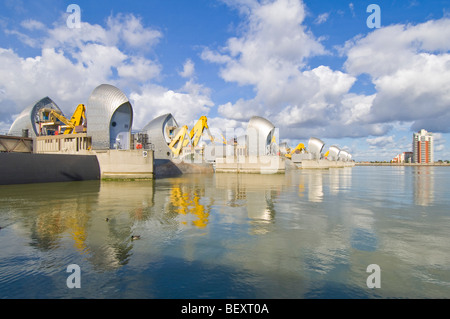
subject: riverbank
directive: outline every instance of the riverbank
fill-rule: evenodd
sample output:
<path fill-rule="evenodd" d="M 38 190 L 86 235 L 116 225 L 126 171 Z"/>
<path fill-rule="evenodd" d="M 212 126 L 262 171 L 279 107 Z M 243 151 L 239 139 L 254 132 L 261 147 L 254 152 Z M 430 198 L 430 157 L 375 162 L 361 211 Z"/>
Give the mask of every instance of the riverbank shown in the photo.
<path fill-rule="evenodd" d="M 424 164 L 420 163 L 379 163 L 361 162 L 357 162 L 356 161 L 355 166 L 450 166 L 450 163 L 428 163 Z"/>

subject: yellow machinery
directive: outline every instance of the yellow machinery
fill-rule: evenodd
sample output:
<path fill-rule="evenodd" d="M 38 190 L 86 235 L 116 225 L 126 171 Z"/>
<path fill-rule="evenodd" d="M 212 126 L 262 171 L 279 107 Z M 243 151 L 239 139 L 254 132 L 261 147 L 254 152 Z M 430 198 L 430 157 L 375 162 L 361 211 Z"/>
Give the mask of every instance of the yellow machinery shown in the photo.
<path fill-rule="evenodd" d="M 82 126 L 86 121 L 86 108 L 84 104 L 79 104 L 76 109 L 72 116 L 70 121 L 71 125 L 69 131 L 67 128 L 64 133 L 64 134 L 77 133 L 82 132 L 86 132 L 86 126 Z"/>
<path fill-rule="evenodd" d="M 174 207 L 176 212 L 181 215 L 193 215 L 198 218 L 190 223 L 195 226 L 199 228 L 205 228 L 209 221 L 209 213 L 210 207 L 206 207 L 200 203 L 200 201 L 202 194 L 199 194 L 197 190 L 191 190 L 179 185 L 173 185 L 171 192 L 170 198 L 171 202 Z M 181 222 L 186 225 L 187 225 L 187 222 Z"/>
<path fill-rule="evenodd" d="M 206 129 L 211 140 L 214 144 L 214 139 L 209 130 L 209 129 L 206 116 L 201 116 L 190 132 L 189 135 L 190 140 L 193 147 L 197 146 L 200 139 L 203 134 L 204 130 Z M 188 145 L 189 144 L 189 140 L 185 140 L 183 146 L 184 147 Z"/>
<path fill-rule="evenodd" d="M 174 155 L 174 156 L 178 156 L 181 152 L 183 147 L 184 147 L 184 143 L 186 138 L 187 130 L 188 132 L 188 127 L 185 125 L 180 129 L 176 135 L 172 140 L 169 145 L 169 147 L 172 151 Z"/>
<path fill-rule="evenodd" d="M 63 128 L 64 130 L 64 134 L 70 134 L 81 133 L 86 132 L 86 126 L 84 125 L 86 120 L 86 109 L 84 104 L 79 104 L 77 107 L 70 120 L 69 120 L 57 111 L 52 109 L 43 109 L 41 112 L 42 119 L 41 120 L 41 130 L 46 127 L 47 132 L 52 131 L 59 134 Z M 59 122 L 64 123 L 60 126 Z"/>
<path fill-rule="evenodd" d="M 222 139 L 223 139 L 222 143 L 225 145 L 227 145 L 227 142 L 224 136 L 221 134 Z"/>
<path fill-rule="evenodd" d="M 286 154 L 285 153 L 285 157 L 289 158 L 290 160 L 292 156 L 292 155 L 297 152 L 301 152 L 306 150 L 306 149 L 303 143 L 299 143 L 295 148 Z"/>
<path fill-rule="evenodd" d="M 169 147 L 172 151 L 175 156 L 179 156 L 183 148 L 187 146 L 190 142 L 192 147 L 196 147 L 198 144 L 200 139 L 203 134 L 205 129 L 206 129 L 212 143 L 214 143 L 214 138 L 211 134 L 207 122 L 207 116 L 201 116 L 197 122 L 191 130 L 187 136 L 188 127 L 184 126 L 180 129 L 169 145 Z M 226 144 L 225 138 L 223 143 Z"/>

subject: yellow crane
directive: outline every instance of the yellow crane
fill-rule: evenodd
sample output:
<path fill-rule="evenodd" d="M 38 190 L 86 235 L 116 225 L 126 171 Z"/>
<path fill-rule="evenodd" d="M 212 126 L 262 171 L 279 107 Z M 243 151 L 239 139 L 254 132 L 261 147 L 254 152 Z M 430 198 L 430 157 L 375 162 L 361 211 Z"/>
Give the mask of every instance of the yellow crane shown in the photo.
<path fill-rule="evenodd" d="M 202 115 L 188 134 L 188 128 L 186 125 L 180 128 L 176 135 L 169 144 L 169 148 L 173 151 L 174 156 L 179 156 L 183 148 L 187 146 L 190 142 L 193 148 L 198 145 L 199 141 L 205 130 L 206 130 L 212 142 L 214 143 L 214 138 L 211 134 L 207 122 L 207 117 Z M 226 144 L 225 138 L 223 143 Z"/>
<path fill-rule="evenodd" d="M 172 140 L 169 145 L 169 147 L 172 151 L 175 157 L 176 155 L 176 157 L 181 153 L 183 146 L 184 148 L 184 143 L 186 138 L 187 130 L 188 132 L 188 128 L 185 124 L 185 126 L 181 127 L 177 134 L 176 135 Z"/>
<path fill-rule="evenodd" d="M 222 143 L 225 145 L 227 145 L 227 142 L 224 136 L 223 135 L 222 133 L 221 135 L 222 139 L 223 139 Z"/>
<path fill-rule="evenodd" d="M 191 130 L 189 134 L 190 141 L 192 146 L 195 147 L 197 146 L 200 139 L 203 134 L 204 130 L 206 129 L 211 140 L 214 144 L 214 138 L 211 134 L 207 123 L 207 117 L 205 116 L 201 116 L 197 122 Z M 183 144 L 183 148 L 189 144 L 189 140 L 185 140 Z"/>
<path fill-rule="evenodd" d="M 293 149 L 288 153 L 284 156 L 290 159 L 291 159 L 292 155 L 298 151 L 300 152 L 304 150 L 306 150 L 306 149 L 303 143 L 300 143 Z"/>
<path fill-rule="evenodd" d="M 72 134 L 77 133 L 86 132 L 86 127 L 82 124 L 85 124 L 86 116 L 86 108 L 84 104 L 79 104 L 77 107 L 70 120 L 63 116 L 59 111 L 52 109 L 42 109 L 42 114 L 45 118 L 41 124 L 42 127 L 53 127 L 58 126 L 58 133 L 61 128 L 64 129 L 64 134 Z M 63 125 L 59 125 L 58 122 L 64 123 Z"/>
<path fill-rule="evenodd" d="M 191 214 L 197 217 L 197 220 L 192 221 L 193 225 L 199 228 L 205 228 L 210 220 L 208 220 L 209 214 L 209 207 L 206 207 L 200 203 L 201 195 L 196 191 L 187 190 L 183 187 L 179 185 L 175 185 L 172 189 L 170 197 L 171 202 L 174 207 L 176 212 L 181 215 L 187 215 Z M 182 222 L 183 224 L 187 224 L 187 222 Z"/>
<path fill-rule="evenodd" d="M 82 125 L 85 124 L 86 120 L 86 108 L 84 104 L 79 104 L 76 109 L 72 116 L 70 121 L 71 125 L 69 130 L 65 130 L 64 134 L 77 133 L 81 131 L 82 132 L 86 132 L 86 126 Z M 78 130 L 77 127 L 81 127 Z"/>

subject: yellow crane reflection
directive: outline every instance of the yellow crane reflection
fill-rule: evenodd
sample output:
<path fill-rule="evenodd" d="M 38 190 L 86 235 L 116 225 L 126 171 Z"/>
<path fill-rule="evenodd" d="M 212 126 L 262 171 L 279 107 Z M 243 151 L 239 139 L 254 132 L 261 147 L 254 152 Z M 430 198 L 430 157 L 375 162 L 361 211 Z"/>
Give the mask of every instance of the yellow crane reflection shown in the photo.
<path fill-rule="evenodd" d="M 183 190 L 181 186 L 174 186 L 171 190 L 170 200 L 175 209 L 178 214 L 186 216 L 190 214 L 196 217 L 197 219 L 192 221 L 193 225 L 199 228 L 204 228 L 208 225 L 209 219 L 209 207 L 207 210 L 200 202 L 201 197 L 198 191 L 187 191 Z M 185 220 L 181 223 L 186 225 L 188 224 Z"/>

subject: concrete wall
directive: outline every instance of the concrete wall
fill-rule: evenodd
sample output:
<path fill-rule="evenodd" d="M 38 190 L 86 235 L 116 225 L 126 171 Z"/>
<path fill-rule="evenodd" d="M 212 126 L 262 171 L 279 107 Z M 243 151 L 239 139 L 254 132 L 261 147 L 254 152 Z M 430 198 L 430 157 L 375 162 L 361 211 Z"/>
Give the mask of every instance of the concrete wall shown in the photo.
<path fill-rule="evenodd" d="M 177 159 L 172 160 L 154 159 L 154 177 L 157 178 L 171 177 L 180 176 L 184 174 L 210 174 L 214 173 L 213 164 L 211 163 L 192 163 Z"/>
<path fill-rule="evenodd" d="M 60 182 L 90 180 L 98 180 L 100 177 L 100 171 L 98 162 L 96 156 L 67 155 L 53 154 L 14 153 L 0 153 L 0 185 L 35 183 Z"/>
<path fill-rule="evenodd" d="M 80 133 L 76 134 L 72 134 L 51 136 L 42 136 L 36 137 L 35 142 L 35 153 L 48 153 L 77 154 L 87 154 L 91 148 L 91 137 L 88 137 L 86 133 Z"/>
<path fill-rule="evenodd" d="M 224 158 L 216 158 L 216 172 L 251 173 L 269 174 L 284 173 L 286 169 L 285 162 L 281 157 L 277 156 L 251 156 Z"/>
<path fill-rule="evenodd" d="M 145 150 L 108 150 L 106 151 L 93 151 L 92 153 L 96 155 L 100 166 L 101 178 L 136 179 L 142 179 L 153 178 L 153 151 Z"/>
<path fill-rule="evenodd" d="M 333 168 L 352 167 L 355 165 L 354 162 L 333 161 L 326 160 L 303 160 L 299 166 L 303 169 L 320 169 Z"/>
<path fill-rule="evenodd" d="M 312 160 L 312 154 L 308 153 L 294 153 L 293 155 L 292 153 L 291 160 L 295 163 L 300 163 L 305 160 Z"/>
<path fill-rule="evenodd" d="M 7 136 L 1 135 L 0 138 L 0 152 L 10 152 L 31 153 L 33 150 L 33 142 L 32 138 L 25 137 Z"/>
<path fill-rule="evenodd" d="M 450 163 L 441 163 L 437 162 L 431 163 L 378 163 L 362 162 L 361 162 L 353 164 L 356 166 L 420 166 L 450 166 Z"/>

